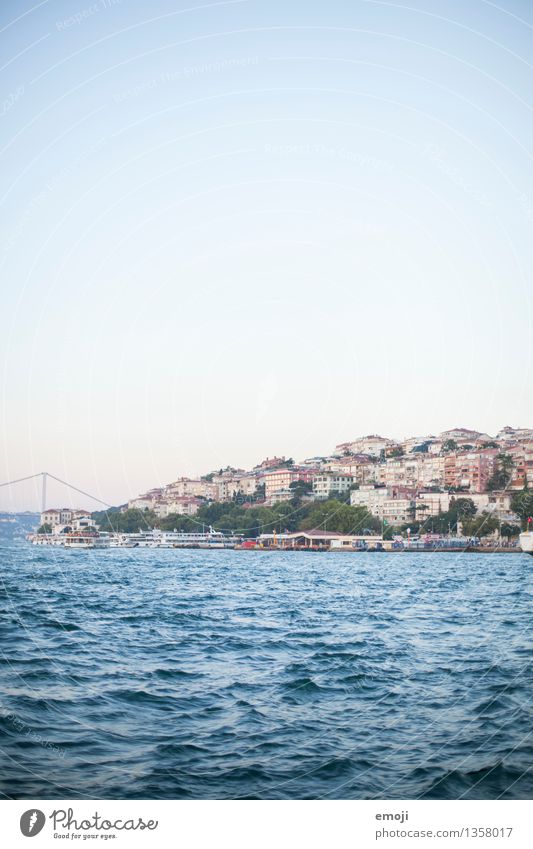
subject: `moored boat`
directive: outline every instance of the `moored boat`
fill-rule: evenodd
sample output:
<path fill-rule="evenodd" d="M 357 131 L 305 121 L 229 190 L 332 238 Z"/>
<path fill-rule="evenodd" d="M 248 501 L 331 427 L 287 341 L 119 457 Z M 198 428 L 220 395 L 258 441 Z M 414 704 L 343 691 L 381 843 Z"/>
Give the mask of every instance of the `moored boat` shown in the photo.
<path fill-rule="evenodd" d="M 527 531 L 520 534 L 520 546 L 523 552 L 533 555 L 533 531 Z"/>

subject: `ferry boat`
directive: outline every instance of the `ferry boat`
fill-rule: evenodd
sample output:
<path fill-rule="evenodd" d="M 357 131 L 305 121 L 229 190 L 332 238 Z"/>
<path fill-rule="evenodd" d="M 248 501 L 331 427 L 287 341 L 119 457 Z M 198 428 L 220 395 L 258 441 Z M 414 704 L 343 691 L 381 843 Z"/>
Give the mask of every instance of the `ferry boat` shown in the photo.
<path fill-rule="evenodd" d="M 96 533 L 72 533 L 70 534 L 65 534 L 63 544 L 65 548 L 80 549 L 108 548 L 109 543 L 108 539 Z"/>
<path fill-rule="evenodd" d="M 110 546 L 117 547 L 182 548 L 232 548 L 242 541 L 242 537 L 222 533 L 210 528 L 209 532 L 199 532 L 187 533 L 175 531 L 162 531 L 155 529 L 142 532 L 126 533 L 111 535 Z"/>
<path fill-rule="evenodd" d="M 210 527 L 208 532 L 185 533 L 176 531 L 163 531 L 155 529 L 140 532 L 124 533 L 126 532 L 114 533 L 91 531 L 78 531 L 62 533 L 41 534 L 37 533 L 29 534 L 27 539 L 35 545 L 46 545 L 59 546 L 74 549 L 115 548 L 123 547 L 130 548 L 193 548 L 220 549 L 233 548 L 242 542 L 243 536 L 237 535 L 225 534 Z"/>
<path fill-rule="evenodd" d="M 523 552 L 533 555 L 533 531 L 529 530 L 528 531 L 521 533 L 519 538 L 520 542 L 520 546 Z"/>
<path fill-rule="evenodd" d="M 106 548 L 109 546 L 109 540 L 103 535 L 97 533 L 79 532 L 74 532 L 63 534 L 39 534 L 37 533 L 28 535 L 28 539 L 35 545 L 46 546 L 56 546 L 74 549 L 83 549 Z"/>

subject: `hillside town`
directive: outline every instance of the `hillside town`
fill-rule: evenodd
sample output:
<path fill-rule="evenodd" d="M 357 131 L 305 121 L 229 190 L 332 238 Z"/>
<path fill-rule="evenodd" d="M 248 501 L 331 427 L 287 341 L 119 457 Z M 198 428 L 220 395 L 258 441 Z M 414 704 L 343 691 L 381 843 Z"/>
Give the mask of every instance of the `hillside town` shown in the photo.
<path fill-rule="evenodd" d="M 183 477 L 131 499 L 122 509 L 149 511 L 159 518 L 175 515 L 193 517 L 207 504 L 218 502 L 236 502 L 242 507 L 272 506 L 298 497 L 304 501 L 319 501 L 338 497 L 354 506 L 364 507 L 374 516 L 392 526 L 401 526 L 413 521 L 422 522 L 447 512 L 453 499 L 468 497 L 480 513 L 497 514 L 500 522 L 516 522 L 518 517 L 510 510 L 513 494 L 533 484 L 533 429 L 506 426 L 494 436 L 465 428 L 456 428 L 434 435 L 412 437 L 399 441 L 376 435 L 369 435 L 338 444 L 330 455 L 312 457 L 296 462 L 283 456 L 267 458 L 250 470 L 226 468 L 195 478 Z M 54 525 L 54 517 L 47 516 L 47 522 Z"/>

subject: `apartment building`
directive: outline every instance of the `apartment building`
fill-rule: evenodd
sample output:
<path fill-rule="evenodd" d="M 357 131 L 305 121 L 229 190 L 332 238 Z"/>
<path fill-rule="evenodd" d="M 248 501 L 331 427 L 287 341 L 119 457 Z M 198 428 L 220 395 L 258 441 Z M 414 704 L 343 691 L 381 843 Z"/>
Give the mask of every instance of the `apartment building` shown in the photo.
<path fill-rule="evenodd" d="M 51 508 L 41 513 L 40 521 L 41 525 L 47 525 L 53 528 L 59 525 L 68 525 L 72 519 L 74 512 L 71 508 Z"/>
<path fill-rule="evenodd" d="M 342 443 L 336 446 L 335 454 L 342 454 L 348 452 L 354 454 L 365 454 L 376 457 L 379 457 L 387 448 L 392 447 L 396 444 L 393 440 L 376 435 L 368 435 L 357 439 L 351 442 Z"/>
<path fill-rule="evenodd" d="M 316 499 L 326 499 L 330 497 L 335 493 L 341 493 L 348 492 L 350 488 L 353 484 L 354 480 L 352 475 L 343 474 L 332 472 L 321 472 L 313 477 L 313 493 Z"/>
<path fill-rule="evenodd" d="M 218 485 L 212 482 L 204 479 L 194 479 L 182 477 L 165 487 L 165 496 L 190 497 L 200 497 L 209 500 L 216 500 L 218 495 Z"/>
<path fill-rule="evenodd" d="M 167 499 L 163 499 L 154 505 L 154 512 L 160 519 L 171 515 L 194 516 L 205 502 L 201 499 L 193 497 L 183 496 L 177 496 Z"/>
<path fill-rule="evenodd" d="M 444 473 L 445 486 L 454 488 L 459 487 L 475 493 L 480 493 L 486 490 L 487 483 L 495 469 L 496 458 L 498 454 L 498 449 L 487 449 L 475 452 L 455 453 L 445 456 Z"/>
<path fill-rule="evenodd" d="M 413 520 L 415 513 L 415 500 L 416 490 L 405 486 L 377 487 L 365 486 L 351 492 L 350 497 L 351 506 L 364 506 L 370 513 L 394 525 L 403 524 Z"/>
<path fill-rule="evenodd" d="M 325 471 L 351 475 L 355 483 L 359 485 L 367 485 L 377 482 L 379 467 L 375 461 L 370 459 L 369 455 L 356 455 L 354 456 L 339 457 L 327 461 L 323 466 L 322 470 Z"/>
<path fill-rule="evenodd" d="M 271 499 L 274 494 L 283 491 L 289 490 L 292 482 L 301 481 L 308 483 L 312 483 L 315 476 L 318 472 L 317 468 L 291 466 L 278 469 L 267 472 L 262 476 L 262 481 L 265 485 L 265 499 Z"/>
<path fill-rule="evenodd" d="M 434 517 L 449 510 L 450 502 L 452 496 L 447 492 L 422 491 L 417 494 L 415 501 L 415 519 L 422 522 L 430 517 Z"/>
<path fill-rule="evenodd" d="M 60 527 L 71 527 L 77 530 L 92 528 L 95 524 L 91 517 L 91 512 L 83 510 L 78 510 L 71 508 L 51 508 L 42 512 L 40 518 L 40 524 L 49 526 L 54 530 Z"/>

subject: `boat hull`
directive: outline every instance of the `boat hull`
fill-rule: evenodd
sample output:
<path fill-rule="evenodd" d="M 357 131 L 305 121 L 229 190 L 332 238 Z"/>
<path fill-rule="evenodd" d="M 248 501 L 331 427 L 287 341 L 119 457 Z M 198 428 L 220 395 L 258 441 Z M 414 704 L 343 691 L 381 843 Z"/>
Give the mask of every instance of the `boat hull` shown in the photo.
<path fill-rule="evenodd" d="M 520 534 L 520 546 L 523 552 L 528 554 L 533 555 L 533 532 L 530 531 Z"/>

